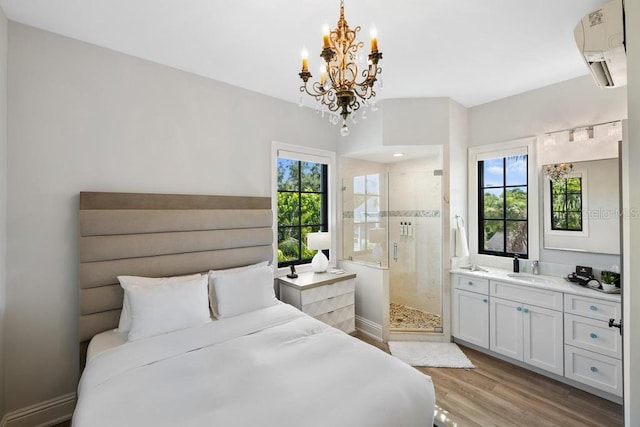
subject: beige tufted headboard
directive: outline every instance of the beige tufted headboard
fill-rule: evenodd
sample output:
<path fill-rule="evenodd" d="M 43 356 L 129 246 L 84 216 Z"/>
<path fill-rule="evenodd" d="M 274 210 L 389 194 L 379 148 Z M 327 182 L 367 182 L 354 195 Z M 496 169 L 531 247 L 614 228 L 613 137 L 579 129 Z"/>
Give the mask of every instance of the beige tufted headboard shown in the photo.
<path fill-rule="evenodd" d="M 118 327 L 124 292 L 117 281 L 117 275 L 135 275 L 153 277 L 181 275 L 240 266 L 272 259 L 273 221 L 270 197 L 256 197 L 180 195 L 90 192 L 80 192 L 79 289 L 80 295 L 79 338 L 81 351 L 80 364 L 84 366 L 87 343 L 95 334 Z"/>

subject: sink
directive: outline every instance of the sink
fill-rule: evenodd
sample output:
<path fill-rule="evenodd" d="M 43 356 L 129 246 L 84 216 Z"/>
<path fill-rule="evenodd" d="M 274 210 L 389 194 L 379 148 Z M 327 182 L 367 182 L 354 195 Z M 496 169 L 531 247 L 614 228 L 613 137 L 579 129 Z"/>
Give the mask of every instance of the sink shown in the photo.
<path fill-rule="evenodd" d="M 507 275 L 508 277 L 524 281 L 531 283 L 548 284 L 552 284 L 553 282 L 543 277 L 527 273 L 508 273 Z"/>

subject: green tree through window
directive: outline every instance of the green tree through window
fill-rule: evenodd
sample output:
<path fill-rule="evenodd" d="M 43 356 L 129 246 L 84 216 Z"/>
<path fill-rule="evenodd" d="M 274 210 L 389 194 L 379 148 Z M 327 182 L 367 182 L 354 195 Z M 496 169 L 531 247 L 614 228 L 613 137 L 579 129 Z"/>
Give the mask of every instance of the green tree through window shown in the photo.
<path fill-rule="evenodd" d="M 582 177 L 571 177 L 569 178 L 562 178 L 550 181 L 551 191 L 551 222 L 552 230 L 577 231 L 582 231 Z"/>
<path fill-rule="evenodd" d="M 479 189 L 478 219 L 479 241 L 479 253 L 502 256 L 512 256 L 516 254 L 523 258 L 528 258 L 528 203 L 527 154 L 518 156 L 502 157 L 478 161 Z"/>
<path fill-rule="evenodd" d="M 278 190 L 277 194 L 278 200 L 278 267 L 301 264 L 310 262 L 316 251 L 306 248 L 306 236 L 308 232 L 328 231 L 327 213 L 328 209 L 327 177 L 327 165 L 319 163 L 301 161 L 282 158 L 278 158 L 277 164 Z"/>

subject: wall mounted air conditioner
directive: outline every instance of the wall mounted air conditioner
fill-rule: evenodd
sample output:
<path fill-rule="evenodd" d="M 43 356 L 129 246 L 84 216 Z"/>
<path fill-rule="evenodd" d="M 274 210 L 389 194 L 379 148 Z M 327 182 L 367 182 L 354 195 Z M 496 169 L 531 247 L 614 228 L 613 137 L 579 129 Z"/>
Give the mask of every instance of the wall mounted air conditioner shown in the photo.
<path fill-rule="evenodd" d="M 613 0 L 601 6 L 584 17 L 575 27 L 574 34 L 577 45 L 597 85 L 602 88 L 617 87 L 626 85 L 627 79 L 626 55 L 624 41 L 624 22 L 622 0 Z"/>

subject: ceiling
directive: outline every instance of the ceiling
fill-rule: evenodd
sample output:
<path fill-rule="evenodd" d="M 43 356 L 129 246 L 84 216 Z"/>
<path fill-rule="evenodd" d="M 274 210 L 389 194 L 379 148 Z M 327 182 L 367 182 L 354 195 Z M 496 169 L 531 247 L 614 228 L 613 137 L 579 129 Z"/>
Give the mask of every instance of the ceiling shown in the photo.
<path fill-rule="evenodd" d="M 380 50 L 385 54 L 381 62 L 383 87 L 378 98 L 449 97 L 469 107 L 587 74 L 587 69 L 575 45 L 572 29 L 582 17 L 607 0 L 345 0 L 345 17 L 351 28 L 361 25 L 360 38 L 368 51 L 369 28 L 376 25 Z M 0 0 L 8 19 L 190 72 L 292 102 L 300 102 L 300 53 L 304 45 L 310 53 L 310 72 L 318 75 L 323 24 L 335 28 L 339 11 L 339 0 L 55 0 Z M 306 96 L 304 105 L 313 105 L 312 99 Z"/>

